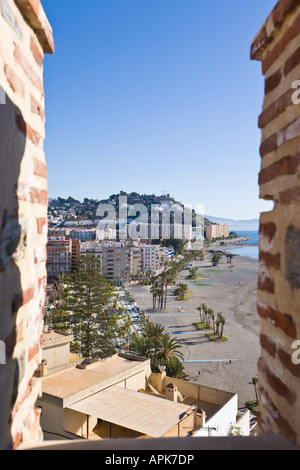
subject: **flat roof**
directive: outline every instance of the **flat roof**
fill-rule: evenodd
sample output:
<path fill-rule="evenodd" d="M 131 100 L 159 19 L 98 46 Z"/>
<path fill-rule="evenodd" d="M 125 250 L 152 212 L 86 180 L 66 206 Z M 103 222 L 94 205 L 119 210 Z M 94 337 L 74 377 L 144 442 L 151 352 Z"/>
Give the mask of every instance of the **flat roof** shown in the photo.
<path fill-rule="evenodd" d="M 138 432 L 156 438 L 161 437 L 180 422 L 185 415 L 192 407 L 171 401 L 135 391 L 116 386 L 108 388 L 84 399 L 68 406 L 68 408 L 87 415 L 96 417 L 103 420 Z"/>
<path fill-rule="evenodd" d="M 70 342 L 73 340 L 73 335 L 70 334 L 62 331 L 56 330 L 54 330 L 48 333 L 43 333 L 43 337 L 42 342 L 43 348 L 46 348 L 51 346 L 52 345 L 62 344 Z"/>
<path fill-rule="evenodd" d="M 49 395 L 57 398 L 63 400 L 66 405 L 84 397 L 86 393 L 90 394 L 98 391 L 107 386 L 113 385 L 136 373 L 148 368 L 145 362 L 150 362 L 149 360 L 117 354 L 109 358 L 92 363 L 88 365 L 84 369 L 73 366 L 41 378 L 42 382 L 42 390 L 43 394 Z"/>

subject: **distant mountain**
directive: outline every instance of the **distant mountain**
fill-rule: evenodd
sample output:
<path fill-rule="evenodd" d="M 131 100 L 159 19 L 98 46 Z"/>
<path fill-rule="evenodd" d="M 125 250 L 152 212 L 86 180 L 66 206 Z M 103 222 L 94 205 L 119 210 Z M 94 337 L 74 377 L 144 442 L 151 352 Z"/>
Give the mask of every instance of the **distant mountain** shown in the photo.
<path fill-rule="evenodd" d="M 214 223 L 220 223 L 227 224 L 231 226 L 245 226 L 258 227 L 259 225 L 259 219 L 237 220 L 233 219 L 229 219 L 211 216 L 210 215 L 206 215 L 205 217 Z"/>

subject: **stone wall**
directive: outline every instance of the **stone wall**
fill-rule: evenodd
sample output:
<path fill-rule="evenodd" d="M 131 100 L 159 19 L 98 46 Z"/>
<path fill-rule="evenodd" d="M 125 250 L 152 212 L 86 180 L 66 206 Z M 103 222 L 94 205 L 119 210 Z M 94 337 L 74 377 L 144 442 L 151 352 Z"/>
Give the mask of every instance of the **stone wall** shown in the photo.
<path fill-rule="evenodd" d="M 300 446 L 300 365 L 295 354 L 296 340 L 300 340 L 300 99 L 300 0 L 280 0 L 276 5 L 252 43 L 251 58 L 262 62 L 262 72 L 265 77 L 265 94 L 262 112 L 259 117 L 258 122 L 262 135 L 260 151 L 261 157 L 261 170 L 259 176 L 260 198 L 274 201 L 273 211 L 261 214 L 260 227 L 260 261 L 258 287 L 258 310 L 261 320 L 261 357 L 258 364 L 260 409 L 258 422 L 261 433 L 281 433 Z"/>
<path fill-rule="evenodd" d="M 5 344 L 5 364 L 0 365 L 0 449 L 16 449 L 21 442 L 38 442 L 41 438 L 39 419 L 39 413 L 35 406 L 36 399 L 40 392 L 39 382 L 32 378 L 40 359 L 44 298 L 46 283 L 47 203 L 48 203 L 47 182 L 47 172 L 43 147 L 45 135 L 45 122 L 43 76 L 43 58 L 45 52 L 52 53 L 54 49 L 51 29 L 39 0 L 0 0 L 0 205 L 0 336 L 1 344 Z"/>

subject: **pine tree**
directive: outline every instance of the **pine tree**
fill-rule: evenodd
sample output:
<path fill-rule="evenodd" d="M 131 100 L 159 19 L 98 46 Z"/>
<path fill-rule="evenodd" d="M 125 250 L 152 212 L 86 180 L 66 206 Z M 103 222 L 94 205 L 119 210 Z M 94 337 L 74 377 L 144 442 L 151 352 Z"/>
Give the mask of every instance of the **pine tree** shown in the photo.
<path fill-rule="evenodd" d="M 112 355 L 116 352 L 116 348 L 120 343 L 130 328 L 131 322 L 127 315 L 116 307 L 115 298 L 113 294 L 113 287 L 99 271 L 98 261 L 92 257 L 84 257 L 78 265 L 76 270 L 69 276 L 63 279 L 64 287 L 58 286 L 56 291 L 62 293 L 60 298 L 55 300 L 54 309 L 55 314 L 54 317 L 53 325 L 57 325 L 59 319 L 60 328 L 67 330 L 74 335 L 75 341 L 72 346 L 73 352 L 81 354 L 85 359 L 94 358 L 101 359 Z"/>

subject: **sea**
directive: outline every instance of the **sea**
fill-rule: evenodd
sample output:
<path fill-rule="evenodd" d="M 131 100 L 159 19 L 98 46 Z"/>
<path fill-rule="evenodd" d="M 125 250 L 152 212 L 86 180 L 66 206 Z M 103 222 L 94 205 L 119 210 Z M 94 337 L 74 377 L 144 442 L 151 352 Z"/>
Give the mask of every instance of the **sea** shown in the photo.
<path fill-rule="evenodd" d="M 236 248 L 231 249 L 230 252 L 236 255 L 242 256 L 248 258 L 259 259 L 259 235 L 258 228 L 253 230 L 253 228 L 246 230 L 240 230 L 239 227 L 230 227 L 230 231 L 234 231 L 240 236 L 249 238 L 249 241 L 243 242 L 243 246 Z"/>

